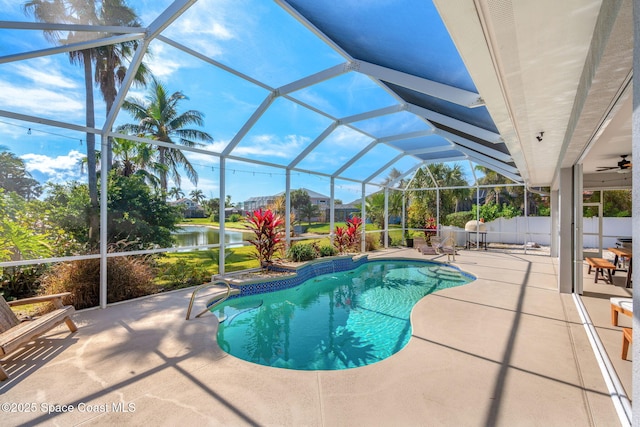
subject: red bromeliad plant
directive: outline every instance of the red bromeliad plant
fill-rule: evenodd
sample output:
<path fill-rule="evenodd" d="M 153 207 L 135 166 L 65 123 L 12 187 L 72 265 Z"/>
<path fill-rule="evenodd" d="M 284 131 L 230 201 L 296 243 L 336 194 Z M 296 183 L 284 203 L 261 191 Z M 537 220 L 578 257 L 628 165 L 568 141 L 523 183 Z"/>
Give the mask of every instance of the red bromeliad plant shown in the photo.
<path fill-rule="evenodd" d="M 359 236 L 360 237 L 359 231 L 362 221 L 359 217 L 354 217 L 347 220 L 347 227 L 336 227 L 335 232 L 334 245 L 338 251 L 338 252 L 343 253 L 350 249 L 358 251 Z"/>
<path fill-rule="evenodd" d="M 259 209 L 247 214 L 245 227 L 253 232 L 256 237 L 248 241 L 258 250 L 257 259 L 259 260 L 261 267 L 267 267 L 272 262 L 272 258 L 277 251 L 283 248 L 284 244 L 284 234 L 282 227 L 284 220 L 270 210 Z"/>

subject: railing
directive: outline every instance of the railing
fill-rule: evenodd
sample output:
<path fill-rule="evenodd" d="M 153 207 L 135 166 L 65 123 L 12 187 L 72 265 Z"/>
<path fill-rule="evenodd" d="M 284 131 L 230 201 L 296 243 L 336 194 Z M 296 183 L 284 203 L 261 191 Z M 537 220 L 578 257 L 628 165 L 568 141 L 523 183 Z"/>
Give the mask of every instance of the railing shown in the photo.
<path fill-rule="evenodd" d="M 195 298 L 198 292 L 203 289 L 221 284 L 226 285 L 227 289 L 226 293 L 223 295 L 217 295 L 212 298 L 208 301 L 204 310 L 195 316 L 197 318 L 209 311 L 214 307 L 224 301 L 230 296 L 231 292 L 231 287 L 229 283 L 224 280 L 219 279 L 214 282 L 205 283 L 199 286 L 193 291 L 186 316 L 186 320 L 189 320 Z"/>

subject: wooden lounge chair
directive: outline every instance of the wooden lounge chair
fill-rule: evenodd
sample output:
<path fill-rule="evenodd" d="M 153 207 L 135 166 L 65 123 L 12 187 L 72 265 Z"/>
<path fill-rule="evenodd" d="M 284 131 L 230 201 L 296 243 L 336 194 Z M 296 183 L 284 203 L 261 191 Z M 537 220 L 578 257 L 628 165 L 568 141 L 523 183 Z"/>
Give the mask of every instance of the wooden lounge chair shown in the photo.
<path fill-rule="evenodd" d="M 618 326 L 618 318 L 619 312 L 629 317 L 633 317 L 633 299 L 624 297 L 610 297 L 611 309 L 611 321 L 613 326 Z"/>
<path fill-rule="evenodd" d="M 40 335 L 48 331 L 59 324 L 65 322 L 69 329 L 74 332 L 78 329 L 70 317 L 75 311 L 73 306 L 64 306 L 61 299 L 71 293 L 67 292 L 58 294 L 33 297 L 8 302 L 0 295 L 0 358 L 16 350 Z M 11 309 L 10 307 L 28 304 L 43 303 L 44 302 L 52 302 L 55 306 L 55 310 L 33 319 L 21 321 Z M 0 365 L 0 381 L 7 379 L 8 375 Z"/>
<path fill-rule="evenodd" d="M 625 360 L 627 359 L 628 352 L 629 346 L 632 342 L 632 337 L 633 333 L 631 328 L 623 328 L 621 358 Z"/>

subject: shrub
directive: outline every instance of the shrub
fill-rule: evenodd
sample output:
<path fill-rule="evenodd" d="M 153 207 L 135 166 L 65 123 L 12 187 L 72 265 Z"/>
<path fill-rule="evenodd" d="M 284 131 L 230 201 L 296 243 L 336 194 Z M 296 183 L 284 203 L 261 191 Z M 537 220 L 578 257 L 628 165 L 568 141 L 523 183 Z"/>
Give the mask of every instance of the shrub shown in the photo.
<path fill-rule="evenodd" d="M 319 247 L 319 255 L 322 257 L 334 256 L 338 253 L 337 249 L 333 246 L 329 245 L 324 245 Z"/>
<path fill-rule="evenodd" d="M 365 251 L 372 251 L 378 249 L 380 246 L 380 239 L 378 235 L 376 234 L 366 234 L 365 237 Z"/>
<path fill-rule="evenodd" d="M 4 268 L 0 277 L 0 293 L 7 301 L 20 298 L 31 297 L 38 293 L 40 286 L 40 280 L 42 275 L 46 270 L 46 266 L 42 264 L 37 265 L 18 267 L 8 267 Z"/>
<path fill-rule="evenodd" d="M 163 272 L 159 276 L 167 282 L 166 289 L 178 289 L 202 284 L 210 280 L 211 276 L 209 272 L 203 267 L 191 265 L 184 259 L 180 259 L 175 262 L 167 265 Z"/>
<path fill-rule="evenodd" d="M 476 218 L 474 213 L 470 211 L 466 211 L 462 212 L 458 212 L 449 214 L 445 217 L 446 225 L 455 226 L 460 228 L 464 228 L 466 223 Z"/>
<path fill-rule="evenodd" d="M 72 292 L 65 302 L 74 305 L 76 309 L 99 306 L 100 259 L 88 259 L 76 261 L 59 263 L 53 266 L 42 278 L 42 285 L 45 294 L 52 294 L 64 292 Z M 107 302 L 112 303 L 151 294 L 157 292 L 157 288 L 153 283 L 153 271 L 147 258 L 138 256 L 126 256 L 128 257 L 108 258 L 107 263 Z"/>
<path fill-rule="evenodd" d="M 314 244 L 309 244 L 306 243 L 302 244 L 296 244 L 291 246 L 288 251 L 287 256 L 289 259 L 295 262 L 309 261 L 318 257 L 318 250 Z"/>
<path fill-rule="evenodd" d="M 237 222 L 241 221 L 242 217 L 240 214 L 232 214 L 225 220 L 228 222 Z"/>

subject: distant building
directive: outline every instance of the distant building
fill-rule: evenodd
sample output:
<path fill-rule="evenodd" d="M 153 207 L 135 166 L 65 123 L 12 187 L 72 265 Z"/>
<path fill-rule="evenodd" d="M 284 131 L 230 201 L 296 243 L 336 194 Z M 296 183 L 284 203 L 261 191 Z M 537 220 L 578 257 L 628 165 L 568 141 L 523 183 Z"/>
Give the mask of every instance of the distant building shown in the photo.
<path fill-rule="evenodd" d="M 185 218 L 202 218 L 206 217 L 206 213 L 203 207 L 194 201 L 190 199 L 186 198 L 181 198 L 175 201 L 170 201 L 169 204 L 173 206 L 181 206 L 183 209 L 183 214 Z"/>
<path fill-rule="evenodd" d="M 353 203 L 341 204 L 334 205 L 334 220 L 337 222 L 344 222 L 348 219 L 354 216 L 360 216 L 361 211 L 360 204 Z M 325 215 L 329 219 L 330 211 L 330 207 L 327 207 Z"/>
<path fill-rule="evenodd" d="M 244 210 L 250 212 L 261 208 L 265 208 L 274 203 L 277 198 L 282 196 L 286 193 L 284 191 L 277 194 L 269 196 L 264 196 L 252 197 L 244 201 Z M 322 216 L 327 211 L 330 201 L 329 197 L 320 193 L 304 188 L 300 188 L 300 190 L 305 190 L 309 196 L 311 204 L 317 205 Z M 320 218 L 312 218 L 313 221 L 317 221 Z M 291 192 L 295 191 L 293 188 Z"/>

